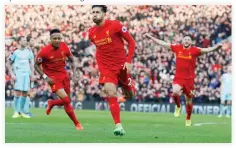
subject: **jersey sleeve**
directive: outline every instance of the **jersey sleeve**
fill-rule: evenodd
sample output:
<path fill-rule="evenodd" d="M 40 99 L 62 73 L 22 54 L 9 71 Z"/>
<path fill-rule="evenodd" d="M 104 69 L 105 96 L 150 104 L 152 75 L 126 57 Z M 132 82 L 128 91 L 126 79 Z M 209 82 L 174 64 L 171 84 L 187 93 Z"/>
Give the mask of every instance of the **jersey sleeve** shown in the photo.
<path fill-rule="evenodd" d="M 44 56 L 44 52 L 43 51 L 45 50 L 41 49 L 36 56 L 35 61 L 40 64 L 42 63 L 45 57 Z"/>
<path fill-rule="evenodd" d="M 170 45 L 171 51 L 176 53 L 179 49 L 181 45 L 179 44 L 172 44 Z"/>
<path fill-rule="evenodd" d="M 120 33 L 121 35 L 122 36 L 126 34 L 129 34 L 127 27 L 123 26 L 118 20 L 116 20 L 113 22 L 113 26 L 114 26 L 116 31 Z"/>
<path fill-rule="evenodd" d="M 10 61 L 14 62 L 16 57 L 16 51 L 14 51 L 13 54 L 10 55 L 9 58 Z"/>
<path fill-rule="evenodd" d="M 131 35 L 126 27 L 122 25 L 119 21 L 114 21 L 114 25 L 116 30 L 121 36 L 124 39 L 128 42 L 128 56 L 126 61 L 129 63 L 133 62 L 132 61 L 133 55 L 134 57 L 134 52 L 136 44 L 135 40 L 134 39 Z"/>
<path fill-rule="evenodd" d="M 201 55 L 201 49 L 199 48 L 194 46 L 194 54 L 196 57 Z"/>

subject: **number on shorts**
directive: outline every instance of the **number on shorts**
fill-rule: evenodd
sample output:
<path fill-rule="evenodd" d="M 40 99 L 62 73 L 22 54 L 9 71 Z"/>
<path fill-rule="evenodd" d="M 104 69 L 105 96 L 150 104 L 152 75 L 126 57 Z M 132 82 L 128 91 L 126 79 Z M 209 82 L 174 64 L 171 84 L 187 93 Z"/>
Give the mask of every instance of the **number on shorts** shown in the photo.
<path fill-rule="evenodd" d="M 132 79 L 130 78 L 128 78 L 129 84 L 128 82 L 128 86 L 131 86 L 132 84 Z"/>

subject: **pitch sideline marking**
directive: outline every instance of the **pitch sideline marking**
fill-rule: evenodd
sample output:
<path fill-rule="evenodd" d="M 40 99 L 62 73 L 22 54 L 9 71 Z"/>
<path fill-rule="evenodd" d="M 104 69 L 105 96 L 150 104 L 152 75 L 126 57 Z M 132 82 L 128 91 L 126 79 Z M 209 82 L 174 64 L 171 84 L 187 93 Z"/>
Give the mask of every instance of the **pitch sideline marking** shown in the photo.
<path fill-rule="evenodd" d="M 227 124 L 227 122 L 220 123 L 214 122 L 204 122 L 202 123 L 196 123 L 192 126 L 200 126 L 205 125 L 209 125 L 222 124 Z"/>
<path fill-rule="evenodd" d="M 42 124 L 49 125 L 46 123 L 35 123 L 37 122 L 32 123 L 28 123 L 14 122 L 7 122 L 4 124 L 40 124 L 44 125 Z M 89 124 L 82 124 L 85 125 L 91 125 Z"/>

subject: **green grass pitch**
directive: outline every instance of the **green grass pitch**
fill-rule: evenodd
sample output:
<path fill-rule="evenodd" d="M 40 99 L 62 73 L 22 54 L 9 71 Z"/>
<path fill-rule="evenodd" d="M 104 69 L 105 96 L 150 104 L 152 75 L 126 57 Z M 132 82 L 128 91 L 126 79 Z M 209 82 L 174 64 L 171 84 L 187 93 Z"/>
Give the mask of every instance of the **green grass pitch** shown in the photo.
<path fill-rule="evenodd" d="M 34 116 L 30 119 L 19 118 L 15 119 L 11 118 L 13 112 L 11 108 L 5 108 L 5 142 L 8 143 L 231 143 L 231 118 L 224 117 L 220 118 L 212 115 L 192 115 L 192 127 L 185 127 L 185 114 L 178 118 L 174 118 L 173 114 L 161 113 L 155 113 L 121 112 L 121 117 L 124 128 L 126 132 L 126 135 L 122 137 L 113 135 L 114 124 L 111 115 L 109 111 L 76 110 L 76 114 L 85 129 L 82 131 L 76 131 L 72 122 L 66 114 L 63 109 L 54 109 L 48 117 L 45 113 L 45 109 L 40 108 L 31 110 Z"/>

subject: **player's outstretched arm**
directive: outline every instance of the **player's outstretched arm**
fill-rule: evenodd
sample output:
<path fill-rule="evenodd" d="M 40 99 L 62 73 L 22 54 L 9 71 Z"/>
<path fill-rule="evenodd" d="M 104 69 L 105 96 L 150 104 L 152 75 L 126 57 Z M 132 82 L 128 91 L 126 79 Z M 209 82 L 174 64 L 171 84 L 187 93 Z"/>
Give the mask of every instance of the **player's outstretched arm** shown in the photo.
<path fill-rule="evenodd" d="M 146 37 L 152 40 L 156 43 L 166 48 L 170 49 L 171 45 L 171 44 L 166 42 L 153 37 L 148 33 L 146 33 L 145 32 L 144 37 Z"/>
<path fill-rule="evenodd" d="M 200 48 L 201 52 L 201 53 L 205 53 L 209 52 L 220 49 L 220 47 L 221 49 L 223 45 L 221 44 L 217 44 L 216 46 L 207 48 Z"/>

